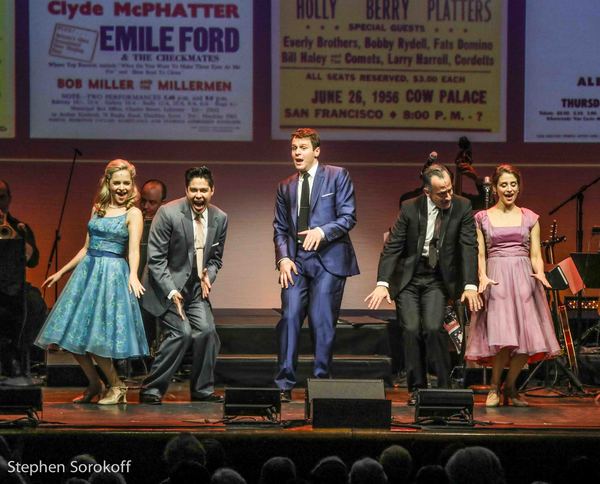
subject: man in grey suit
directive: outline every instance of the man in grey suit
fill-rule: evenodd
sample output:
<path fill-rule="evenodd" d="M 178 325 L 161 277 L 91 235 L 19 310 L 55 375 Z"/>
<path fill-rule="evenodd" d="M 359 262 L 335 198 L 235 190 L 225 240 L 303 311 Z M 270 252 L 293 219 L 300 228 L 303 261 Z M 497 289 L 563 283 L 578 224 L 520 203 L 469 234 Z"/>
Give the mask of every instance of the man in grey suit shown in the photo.
<path fill-rule="evenodd" d="M 190 381 L 191 399 L 198 401 L 221 402 L 223 398 L 214 394 L 214 370 L 220 346 L 209 299 L 211 288 L 221 267 L 228 222 L 226 213 L 210 203 L 214 192 L 214 183 L 210 170 L 206 166 L 188 169 L 185 174 L 186 196 L 161 206 L 153 220 L 149 236 L 147 268 L 142 282 L 146 290 L 141 305 L 149 312 L 160 318 L 164 337 L 149 373 L 143 382 L 140 394 L 140 403 L 160 404 L 171 380 L 181 363 L 188 348 L 192 345 L 193 361 Z"/>

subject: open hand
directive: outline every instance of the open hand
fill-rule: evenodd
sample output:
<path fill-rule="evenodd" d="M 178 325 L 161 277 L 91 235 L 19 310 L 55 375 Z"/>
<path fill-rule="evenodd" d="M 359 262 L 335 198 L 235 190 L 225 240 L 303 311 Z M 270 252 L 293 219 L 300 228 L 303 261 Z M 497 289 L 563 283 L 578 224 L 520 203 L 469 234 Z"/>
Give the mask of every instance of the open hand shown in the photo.
<path fill-rule="evenodd" d="M 144 288 L 135 274 L 131 274 L 129 278 L 129 284 L 128 282 L 129 292 L 134 294 L 138 299 L 142 296 L 145 291 L 145 288 Z"/>
<path fill-rule="evenodd" d="M 42 284 L 41 288 L 47 287 L 51 287 L 61 279 L 62 275 L 60 271 L 54 274 L 53 274 L 46 279 Z"/>
<path fill-rule="evenodd" d="M 464 291 L 461 297 L 460 301 L 462 302 L 467 301 L 470 312 L 475 312 L 479 310 L 483 307 L 483 304 L 478 292 L 479 291 L 469 289 Z"/>
<path fill-rule="evenodd" d="M 279 282 L 281 287 L 287 289 L 290 284 L 294 285 L 293 279 L 292 272 L 296 275 L 298 275 L 298 271 L 296 265 L 291 259 L 285 258 L 280 261 L 279 266 L 280 275 L 279 276 Z"/>
<path fill-rule="evenodd" d="M 383 300 L 385 299 L 388 304 L 392 304 L 388 288 L 384 286 L 378 286 L 363 300 L 368 303 L 368 308 L 374 310 L 378 308 Z"/>
<path fill-rule="evenodd" d="M 304 235 L 306 236 L 303 242 L 302 246 L 304 250 L 308 251 L 317 250 L 319 245 L 322 240 L 323 236 L 321 231 L 317 229 L 310 229 L 304 231 L 298 232 L 298 235 Z"/>
<path fill-rule="evenodd" d="M 205 268 L 202 273 L 201 281 L 202 297 L 205 299 L 207 299 L 211 290 L 212 286 L 209 278 L 207 269 Z"/>

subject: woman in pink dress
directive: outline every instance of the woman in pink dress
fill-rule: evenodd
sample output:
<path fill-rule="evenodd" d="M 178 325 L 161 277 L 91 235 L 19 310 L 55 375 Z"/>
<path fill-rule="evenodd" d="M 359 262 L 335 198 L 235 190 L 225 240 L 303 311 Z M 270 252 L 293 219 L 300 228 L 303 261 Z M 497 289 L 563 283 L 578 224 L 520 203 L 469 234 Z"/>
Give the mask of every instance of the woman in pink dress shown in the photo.
<path fill-rule="evenodd" d="M 518 207 L 515 203 L 521 187 L 521 177 L 519 171 L 511 165 L 504 164 L 497 166 L 491 183 L 498 202 L 488 210 L 477 213 L 475 217 L 479 250 L 479 292 L 483 295 L 484 309 L 472 315 L 466 358 L 481 364 L 492 363 L 491 389 L 486 400 L 486 407 L 497 407 L 500 403 L 502 369 L 509 366 L 503 390 L 505 406 L 509 402 L 516 406 L 528 406 L 527 402 L 518 396 L 515 384 L 516 379 L 525 364 L 556 356 L 561 352 L 556 336 L 544 289 L 550 286 L 545 276 L 540 246 L 540 228 L 537 214 L 526 208 Z"/>

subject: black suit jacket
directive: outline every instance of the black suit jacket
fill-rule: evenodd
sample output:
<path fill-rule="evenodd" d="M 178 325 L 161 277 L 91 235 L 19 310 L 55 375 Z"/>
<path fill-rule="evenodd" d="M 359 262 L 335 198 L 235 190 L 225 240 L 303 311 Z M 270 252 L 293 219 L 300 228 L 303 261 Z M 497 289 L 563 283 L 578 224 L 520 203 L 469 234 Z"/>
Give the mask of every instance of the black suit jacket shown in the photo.
<path fill-rule="evenodd" d="M 439 245 L 439 262 L 441 274 L 450 298 L 458 298 L 467 284 L 477 285 L 477 238 L 470 200 L 454 195 L 451 207 L 443 217 Z M 401 206 L 401 211 L 380 256 L 377 280 L 389 283 L 391 296 L 395 298 L 412 279 L 423 250 L 427 224 L 427 197 L 423 195 L 406 201 Z"/>

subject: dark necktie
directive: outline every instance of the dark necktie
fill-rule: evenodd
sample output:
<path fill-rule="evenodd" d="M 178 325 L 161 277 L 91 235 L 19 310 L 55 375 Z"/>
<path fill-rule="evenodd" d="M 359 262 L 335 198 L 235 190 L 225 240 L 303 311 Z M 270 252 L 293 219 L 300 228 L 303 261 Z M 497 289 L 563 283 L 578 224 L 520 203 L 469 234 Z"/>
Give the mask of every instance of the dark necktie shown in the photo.
<path fill-rule="evenodd" d="M 437 215 L 434 224 L 434 229 L 433 236 L 429 244 L 428 264 L 432 268 L 436 268 L 438 264 L 439 258 L 439 251 L 438 242 L 440 237 L 442 222 L 443 215 L 442 214 L 442 210 L 438 208 L 437 211 Z"/>
<path fill-rule="evenodd" d="M 204 250 L 205 246 L 204 233 L 204 226 L 202 216 L 201 214 L 197 214 L 194 218 L 196 226 L 196 229 L 194 239 L 194 245 L 196 258 L 197 268 L 197 272 L 200 279 L 202 279 L 203 266 Z"/>
<path fill-rule="evenodd" d="M 298 218 L 298 233 L 309 229 L 310 195 L 309 179 L 310 175 L 306 172 L 303 176 L 303 178 L 300 201 L 300 206 Z M 305 235 L 299 235 L 298 238 L 299 241 L 303 241 L 305 239 Z"/>

